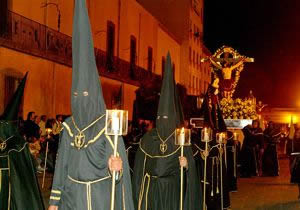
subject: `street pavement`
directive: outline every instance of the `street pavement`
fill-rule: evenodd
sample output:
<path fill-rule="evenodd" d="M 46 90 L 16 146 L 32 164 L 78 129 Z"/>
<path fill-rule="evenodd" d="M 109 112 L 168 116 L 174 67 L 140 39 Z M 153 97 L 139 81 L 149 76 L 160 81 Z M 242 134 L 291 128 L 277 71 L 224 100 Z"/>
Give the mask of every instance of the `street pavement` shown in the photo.
<path fill-rule="evenodd" d="M 234 193 L 231 193 L 232 210 L 293 210 L 300 209 L 300 201 L 298 198 L 298 190 L 297 185 L 290 184 L 289 162 L 287 158 L 283 159 L 280 159 L 280 176 L 276 177 L 266 177 L 244 178 L 240 178 L 238 181 L 238 192 Z"/>
<path fill-rule="evenodd" d="M 44 202 L 46 209 L 48 208 L 49 199 L 50 195 L 52 179 L 53 175 L 51 174 L 46 173 L 45 180 L 44 188 L 42 188 L 42 184 L 43 176 L 41 173 L 39 173 L 37 174 L 41 190 Z"/>
<path fill-rule="evenodd" d="M 298 190 L 296 185 L 291 185 L 289 181 L 290 180 L 289 169 L 289 164 L 288 159 L 280 159 L 280 177 L 266 177 L 244 178 L 240 178 L 238 181 L 238 192 L 234 193 L 231 193 L 231 209 L 234 210 L 295 210 L 300 209 L 300 201 L 298 198 Z M 50 190 L 52 178 L 52 174 L 46 174 L 45 184 L 44 189 L 41 189 L 43 195 L 45 206 L 48 207 L 48 203 L 50 194 Z M 42 183 L 42 174 L 38 174 L 39 182 Z"/>

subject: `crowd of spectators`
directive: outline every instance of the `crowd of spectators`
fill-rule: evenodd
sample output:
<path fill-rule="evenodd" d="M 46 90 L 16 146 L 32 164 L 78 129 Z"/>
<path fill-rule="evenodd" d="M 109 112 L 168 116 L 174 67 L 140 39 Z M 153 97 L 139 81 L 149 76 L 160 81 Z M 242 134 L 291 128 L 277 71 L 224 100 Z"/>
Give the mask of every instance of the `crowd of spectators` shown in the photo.
<path fill-rule="evenodd" d="M 61 115 L 57 115 L 55 119 L 53 118 L 49 118 L 45 115 L 38 116 L 33 112 L 29 112 L 25 121 L 21 117 L 19 120 L 19 129 L 21 134 L 28 143 L 30 151 L 36 164 L 37 172 L 42 172 L 45 166 L 49 172 L 53 172 L 54 170 L 56 155 L 58 149 L 59 141 L 59 135 L 62 129 L 62 123 L 66 116 Z M 45 165 L 45 155 L 48 151 L 48 156 L 46 166 Z M 48 150 L 46 149 L 48 144 Z"/>

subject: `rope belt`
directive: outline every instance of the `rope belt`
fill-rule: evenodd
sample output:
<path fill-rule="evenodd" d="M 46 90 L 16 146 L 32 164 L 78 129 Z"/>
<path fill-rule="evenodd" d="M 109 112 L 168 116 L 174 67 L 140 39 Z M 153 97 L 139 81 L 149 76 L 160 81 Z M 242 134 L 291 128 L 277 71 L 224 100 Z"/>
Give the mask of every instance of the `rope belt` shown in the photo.
<path fill-rule="evenodd" d="M 105 180 L 110 178 L 112 176 L 109 176 L 102 178 L 92 181 L 81 181 L 74 179 L 68 175 L 68 178 L 72 181 L 79 184 L 83 184 L 86 185 L 87 197 L 87 210 L 92 210 L 91 192 L 91 184 L 94 184 Z"/>
<path fill-rule="evenodd" d="M 2 180 L 2 171 L 3 171 L 7 170 L 8 172 L 9 168 L 0 168 L 0 191 L 1 193 L 1 188 L 2 188 L 1 184 Z"/>
<path fill-rule="evenodd" d="M 146 193 L 145 197 L 146 195 L 145 207 L 146 209 L 144 210 L 147 210 L 148 206 L 148 195 L 149 189 L 151 178 L 158 178 L 158 176 L 152 176 L 147 173 L 146 173 L 143 178 L 143 182 L 141 188 L 139 199 L 139 201 L 138 210 L 141 210 L 141 206 L 144 195 L 144 193 L 146 181 L 148 181 L 146 191 Z"/>
<path fill-rule="evenodd" d="M 233 146 L 227 146 L 227 148 L 230 148 L 232 153 L 233 153 L 233 160 L 234 164 L 233 162 L 234 174 L 235 179 L 237 176 L 237 172 L 236 168 L 237 162 L 237 151 L 235 150 L 237 150 L 235 145 Z"/>

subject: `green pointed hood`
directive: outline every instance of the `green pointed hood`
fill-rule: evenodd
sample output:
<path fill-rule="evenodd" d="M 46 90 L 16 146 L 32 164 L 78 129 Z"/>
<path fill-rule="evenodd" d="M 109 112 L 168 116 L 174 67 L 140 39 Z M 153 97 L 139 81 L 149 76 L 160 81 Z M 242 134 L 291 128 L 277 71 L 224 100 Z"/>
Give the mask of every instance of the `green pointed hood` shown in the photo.
<path fill-rule="evenodd" d="M 13 121 L 17 120 L 20 106 L 21 105 L 25 87 L 26 82 L 27 78 L 28 72 L 27 72 L 22 80 L 12 98 L 6 107 L 2 116 L 1 117 L 2 120 Z"/>
<path fill-rule="evenodd" d="M 176 85 L 175 79 L 174 78 L 175 94 L 175 101 L 176 117 L 176 126 L 177 128 L 184 127 L 184 114 L 182 105 L 179 93 L 178 94 L 178 89 Z"/>
<path fill-rule="evenodd" d="M 72 72 L 71 105 L 72 114 L 77 125 L 81 129 L 87 126 L 98 117 L 105 114 L 106 108 L 103 96 L 94 54 L 94 47 L 89 18 L 85 0 L 75 0 L 75 5 L 73 21 L 72 50 L 72 57 L 73 61 Z"/>
<path fill-rule="evenodd" d="M 175 97 L 175 85 L 173 73 L 172 68 L 172 64 L 170 54 L 168 52 L 165 67 L 165 72 L 164 72 L 162 85 L 159 102 L 156 123 L 156 128 L 159 134 L 162 138 L 163 139 L 165 139 L 175 131 L 177 122 L 176 116 L 177 116 L 176 112 Z"/>

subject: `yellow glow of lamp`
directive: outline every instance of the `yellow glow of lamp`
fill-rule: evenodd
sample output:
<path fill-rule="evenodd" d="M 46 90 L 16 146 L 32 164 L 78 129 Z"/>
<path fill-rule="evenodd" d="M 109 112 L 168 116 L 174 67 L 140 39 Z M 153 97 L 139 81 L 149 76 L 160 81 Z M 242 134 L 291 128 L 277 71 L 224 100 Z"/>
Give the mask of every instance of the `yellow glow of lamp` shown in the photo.
<path fill-rule="evenodd" d="M 213 133 L 211 128 L 206 128 L 206 127 L 202 129 L 201 134 L 201 141 L 204 142 L 210 142 L 212 139 L 212 133 Z"/>
<path fill-rule="evenodd" d="M 191 145 L 191 130 L 189 129 L 187 129 L 183 127 L 184 128 L 178 129 L 176 129 L 175 136 L 175 145 L 183 146 L 187 146 Z"/>
<path fill-rule="evenodd" d="M 212 142 L 212 134 L 213 132 L 211 128 L 204 127 L 201 132 L 201 141 L 204 142 L 205 142 L 205 150 L 203 154 L 204 154 L 204 173 L 203 184 L 203 209 L 206 209 L 206 185 L 207 167 L 207 157 L 209 154 L 209 145 L 208 145 L 211 140 Z"/>
<path fill-rule="evenodd" d="M 50 137 L 50 133 L 51 135 L 52 129 L 51 128 L 47 128 L 45 129 L 47 136 L 48 140 Z"/>
<path fill-rule="evenodd" d="M 225 132 L 220 132 L 222 133 L 217 133 L 216 135 L 216 139 L 217 143 L 221 144 L 225 144 L 227 139 L 227 133 Z"/>
<path fill-rule="evenodd" d="M 191 131 L 190 129 L 186 129 L 183 127 L 180 129 L 176 129 L 175 132 L 175 145 L 179 145 L 181 148 L 181 156 L 179 157 L 184 157 L 184 146 L 190 146 L 191 144 Z M 180 179 L 181 177 L 180 184 L 181 184 L 180 191 L 180 210 L 183 210 L 183 167 L 181 167 L 180 170 L 180 175 L 181 173 Z"/>
<path fill-rule="evenodd" d="M 126 135 L 128 130 L 128 111 L 124 110 L 106 110 L 106 121 L 105 134 L 108 135 L 116 135 L 120 136 L 122 135 Z"/>
<path fill-rule="evenodd" d="M 45 129 L 47 134 L 49 135 L 52 131 L 52 129 L 51 128 L 47 128 Z"/>
<path fill-rule="evenodd" d="M 108 135 L 114 136 L 114 146 L 113 153 L 114 157 L 118 157 L 117 156 L 118 136 L 125 135 L 127 134 L 128 128 L 128 111 L 122 110 L 106 110 L 106 117 L 105 134 Z M 111 202 L 111 206 L 110 210 L 114 210 L 115 202 L 115 193 L 116 175 L 116 171 L 113 171 L 112 178 Z"/>
<path fill-rule="evenodd" d="M 238 141 L 239 139 L 239 134 L 235 132 L 233 134 L 233 140 Z"/>
<path fill-rule="evenodd" d="M 284 118 L 284 122 L 287 123 L 288 123 L 288 127 L 292 126 L 291 125 L 291 121 L 293 124 L 297 124 L 298 122 L 298 117 L 294 115 L 286 115 Z"/>

